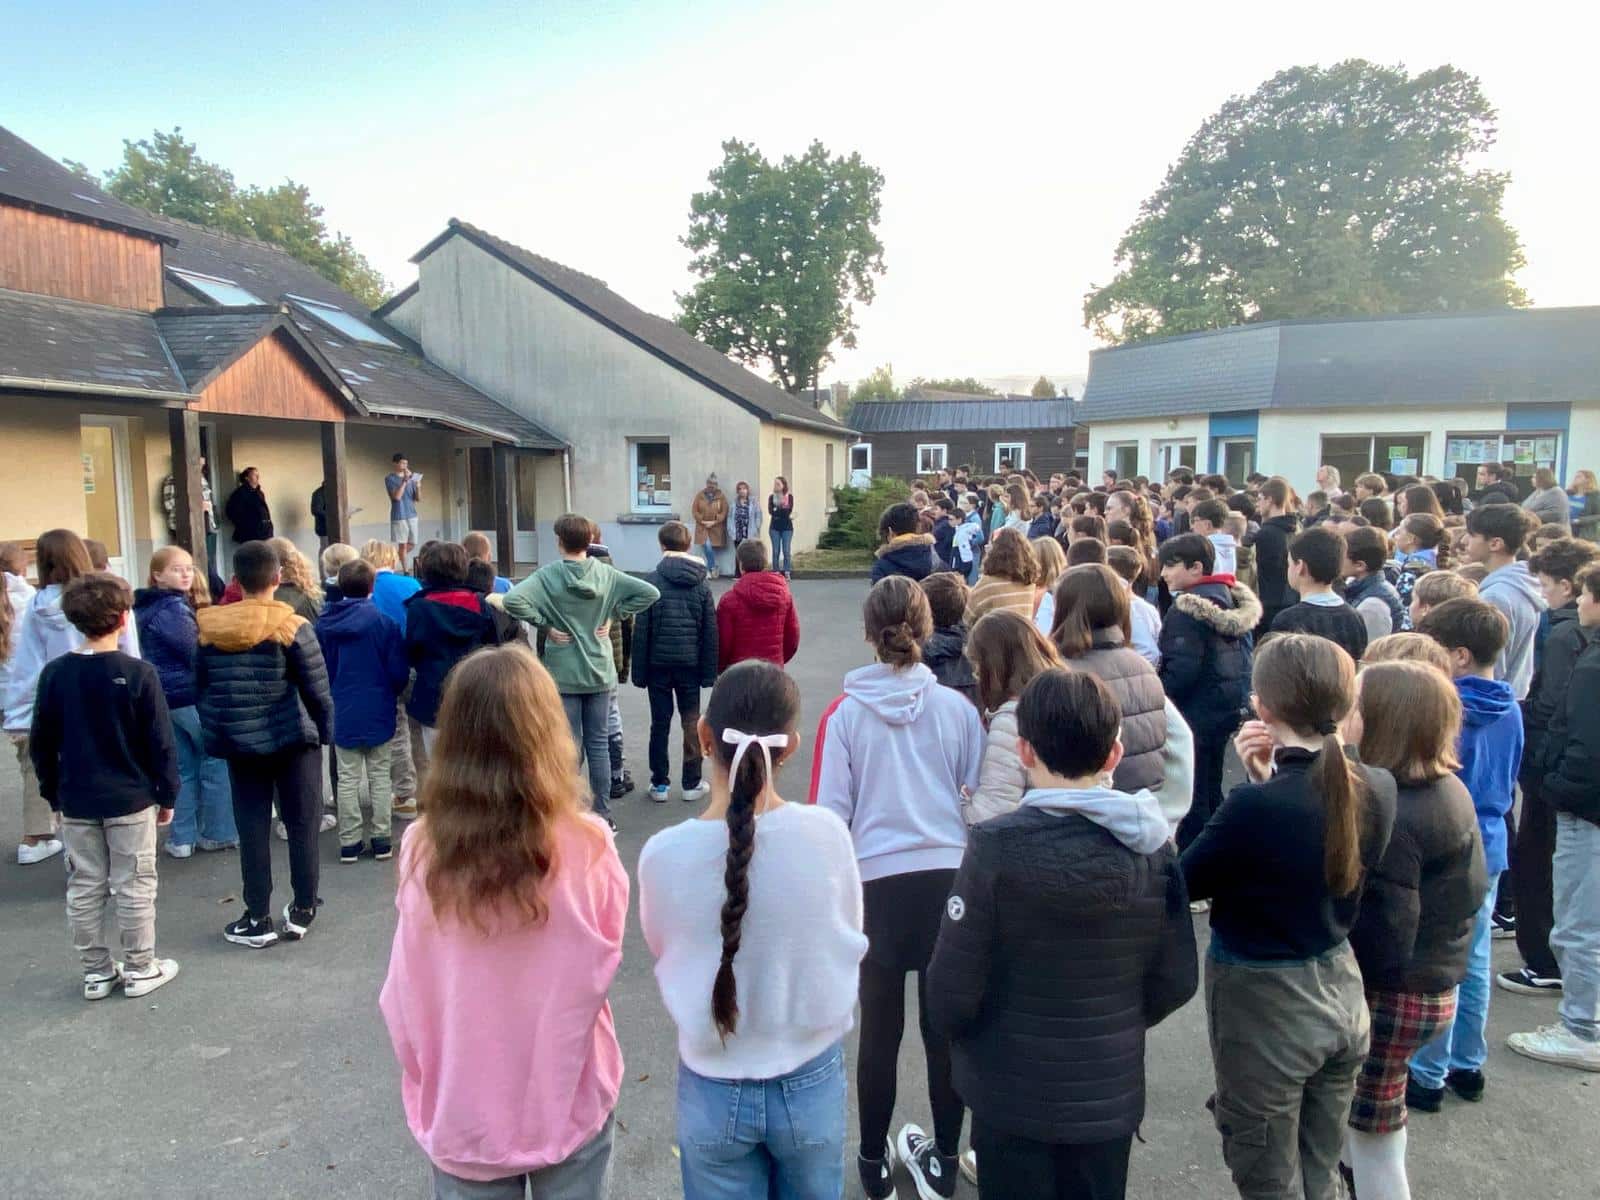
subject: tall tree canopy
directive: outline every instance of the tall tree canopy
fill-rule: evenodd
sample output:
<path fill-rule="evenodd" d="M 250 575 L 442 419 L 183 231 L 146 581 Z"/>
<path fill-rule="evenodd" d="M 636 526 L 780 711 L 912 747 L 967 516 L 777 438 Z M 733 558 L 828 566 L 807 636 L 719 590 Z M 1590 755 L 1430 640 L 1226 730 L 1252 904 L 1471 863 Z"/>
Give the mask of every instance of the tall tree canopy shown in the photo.
<path fill-rule="evenodd" d="M 128 203 L 159 214 L 186 220 L 217 231 L 254 237 L 278 246 L 370 306 L 380 305 L 389 290 L 384 279 L 344 234 L 330 234 L 323 219 L 323 208 L 312 201 L 306 186 L 288 180 L 271 188 L 240 187 L 229 170 L 200 156 L 196 147 L 176 127 L 169 133 L 156 130 L 150 139 L 124 140 L 123 162 L 104 174 L 105 189 Z M 69 167 L 82 172 L 82 165 L 68 162 Z"/>
<path fill-rule="evenodd" d="M 1056 386 L 1048 377 L 1041 375 L 1032 386 L 1029 394 L 1034 398 L 1054 398 L 1058 395 Z"/>
<path fill-rule="evenodd" d="M 941 391 L 959 393 L 970 395 L 995 396 L 999 394 L 996 390 L 972 377 L 927 379 L 918 375 L 906 387 L 906 395 L 921 391 Z"/>
<path fill-rule="evenodd" d="M 1511 276 L 1525 263 L 1517 235 L 1500 214 L 1507 174 L 1468 166 L 1495 142 L 1495 114 L 1476 79 L 1448 65 L 1413 76 L 1402 69 L 1352 59 L 1328 68 L 1298 66 L 1275 75 L 1250 96 L 1233 98 L 1201 126 L 1117 247 L 1118 272 L 1109 284 L 1089 291 L 1084 302 L 1084 323 L 1106 341 L 1124 342 L 1257 320 L 1415 311 L 1447 311 L 1527 303 Z"/>
<path fill-rule="evenodd" d="M 855 154 L 832 157 L 820 142 L 813 142 L 801 157 L 786 156 L 775 165 L 741 140 L 723 142 L 724 161 L 709 174 L 710 189 L 692 196 L 689 233 L 681 240 L 694 254 L 690 269 L 701 278 L 688 293 L 679 295 L 681 325 L 701 339 L 747 364 L 766 364 L 781 387 L 791 392 L 816 386 L 822 367 L 832 361 L 833 345 L 856 346 L 853 302 L 870 303 L 875 295 L 874 277 L 884 272 L 883 247 L 875 232 L 881 209 L 882 174 Z"/>

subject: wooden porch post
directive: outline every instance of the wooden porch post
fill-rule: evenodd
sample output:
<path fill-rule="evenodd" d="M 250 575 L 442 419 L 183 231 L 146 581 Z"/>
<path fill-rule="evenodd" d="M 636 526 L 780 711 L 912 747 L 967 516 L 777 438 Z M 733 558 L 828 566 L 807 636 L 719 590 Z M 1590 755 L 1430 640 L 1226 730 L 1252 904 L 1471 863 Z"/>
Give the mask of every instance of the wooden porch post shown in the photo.
<path fill-rule="evenodd" d="M 209 566 L 207 551 L 205 514 L 203 510 L 203 493 L 199 415 L 195 409 L 185 407 L 169 409 L 169 430 L 174 488 L 174 539 L 190 554 L 200 578 L 205 579 Z"/>
<path fill-rule="evenodd" d="M 497 570 L 500 575 L 510 578 L 515 570 L 515 473 L 512 447 L 501 443 L 494 443 L 491 450 L 492 472 L 492 488 L 497 554 Z"/>
<path fill-rule="evenodd" d="M 321 441 L 324 477 L 323 481 L 327 536 L 330 543 L 337 542 L 350 543 L 350 523 L 346 466 L 345 427 L 343 421 L 323 421 L 321 425 Z"/>

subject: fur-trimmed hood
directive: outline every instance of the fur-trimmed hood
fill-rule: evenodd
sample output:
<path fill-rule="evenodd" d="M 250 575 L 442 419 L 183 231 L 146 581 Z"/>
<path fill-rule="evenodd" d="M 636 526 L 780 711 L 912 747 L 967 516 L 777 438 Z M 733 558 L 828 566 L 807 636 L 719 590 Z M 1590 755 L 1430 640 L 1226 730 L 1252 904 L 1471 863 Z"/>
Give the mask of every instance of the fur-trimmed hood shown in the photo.
<path fill-rule="evenodd" d="M 896 535 L 876 550 L 876 556 L 883 557 L 909 546 L 933 546 L 935 537 L 930 533 L 909 533 Z"/>
<path fill-rule="evenodd" d="M 1192 618 L 1209 626 L 1222 636 L 1237 639 L 1253 631 L 1261 618 L 1263 610 L 1260 601 L 1250 589 L 1243 585 L 1204 582 L 1174 597 L 1174 607 Z M 1231 605 L 1224 602 L 1231 598 Z"/>

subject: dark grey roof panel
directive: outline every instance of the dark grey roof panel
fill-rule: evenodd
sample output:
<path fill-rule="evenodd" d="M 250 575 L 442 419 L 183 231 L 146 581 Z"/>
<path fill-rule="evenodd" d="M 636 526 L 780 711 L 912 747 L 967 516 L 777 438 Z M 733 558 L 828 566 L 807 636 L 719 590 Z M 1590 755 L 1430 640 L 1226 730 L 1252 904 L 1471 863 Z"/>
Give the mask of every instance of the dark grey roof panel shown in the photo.
<path fill-rule="evenodd" d="M 157 228 L 151 215 L 126 204 L 105 192 L 94 183 L 84 180 L 7 129 L 0 127 L 0 196 L 25 206 L 67 215 L 164 240 L 172 239 Z"/>
<path fill-rule="evenodd" d="M 0 378 L 80 385 L 130 394 L 172 395 L 187 390 L 165 348 L 151 314 L 38 295 L 0 290 Z"/>
<path fill-rule="evenodd" d="M 265 327 L 274 321 L 278 309 L 263 307 L 251 309 L 229 309 L 212 311 L 202 308 L 189 308 L 179 311 L 163 311 L 155 315 L 156 325 L 188 387 L 196 391 L 200 390 L 201 381 L 232 361 L 257 341 Z"/>
<path fill-rule="evenodd" d="M 1064 398 L 1042 400 L 997 398 L 981 400 L 907 400 L 860 403 L 850 411 L 850 424 L 861 433 L 942 432 L 1037 430 L 1064 429 L 1074 425 L 1073 402 Z"/>
<path fill-rule="evenodd" d="M 750 411 L 776 421 L 807 426 L 843 435 L 849 429 L 745 368 L 670 321 L 638 308 L 595 278 L 535 254 L 453 217 L 446 230 L 415 255 L 412 261 L 420 261 L 456 232 L 518 271 L 530 277 L 638 345 L 735 400 Z"/>
<path fill-rule="evenodd" d="M 1236 411 L 1268 407 L 1272 401 L 1278 350 L 1279 325 L 1239 326 L 1212 334 L 1166 339 L 1092 353 L 1089 376 L 1078 417 L 1085 422 L 1141 417 Z"/>

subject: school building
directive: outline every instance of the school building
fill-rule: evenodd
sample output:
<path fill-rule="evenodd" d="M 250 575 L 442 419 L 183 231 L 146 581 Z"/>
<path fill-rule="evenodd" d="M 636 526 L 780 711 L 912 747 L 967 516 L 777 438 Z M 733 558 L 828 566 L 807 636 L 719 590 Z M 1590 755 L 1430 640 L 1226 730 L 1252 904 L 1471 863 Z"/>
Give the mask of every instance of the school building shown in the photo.
<path fill-rule="evenodd" d="M 876 474 L 908 479 L 962 466 L 979 476 L 1003 473 L 1006 465 L 1015 470 L 1031 469 L 1039 478 L 1083 469 L 1088 432 L 1075 422 L 1075 402 L 1069 397 L 1042 399 L 1020 396 L 992 397 L 960 394 L 925 389 L 905 399 L 859 403 L 850 411 L 850 422 L 860 434 L 850 447 L 851 479 L 869 479 Z"/>
<path fill-rule="evenodd" d="M 1237 484 L 1253 471 L 1286 476 L 1302 492 L 1312 489 L 1319 464 L 1337 466 L 1346 484 L 1364 471 L 1474 478 L 1477 462 L 1510 461 L 1521 476 L 1547 465 L 1565 482 L 1571 470 L 1600 461 L 1600 306 L 1265 322 L 1094 351 L 1078 419 L 1090 424 L 1090 467 L 1158 479 L 1179 465 L 1223 474 Z"/>

